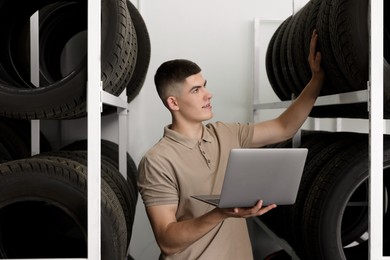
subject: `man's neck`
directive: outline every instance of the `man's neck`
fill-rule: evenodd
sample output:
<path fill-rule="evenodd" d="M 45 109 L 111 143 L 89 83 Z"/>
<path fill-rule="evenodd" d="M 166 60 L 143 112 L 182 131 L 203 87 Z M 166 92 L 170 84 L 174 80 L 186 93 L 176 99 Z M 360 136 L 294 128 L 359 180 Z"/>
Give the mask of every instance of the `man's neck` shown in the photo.
<path fill-rule="evenodd" d="M 173 122 L 170 128 L 175 131 L 187 137 L 192 139 L 197 140 L 201 139 L 203 132 L 203 125 L 202 123 L 186 124 L 175 122 Z"/>

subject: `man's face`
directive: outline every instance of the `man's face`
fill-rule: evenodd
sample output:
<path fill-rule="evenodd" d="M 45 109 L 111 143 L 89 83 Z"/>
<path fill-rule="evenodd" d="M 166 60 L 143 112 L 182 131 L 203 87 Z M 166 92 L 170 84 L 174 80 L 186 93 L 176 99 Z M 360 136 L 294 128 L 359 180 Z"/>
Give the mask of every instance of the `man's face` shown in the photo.
<path fill-rule="evenodd" d="M 183 87 L 181 89 L 180 94 L 176 97 L 180 114 L 188 121 L 199 122 L 205 121 L 211 119 L 213 116 L 211 102 L 212 95 L 206 88 L 206 81 L 200 72 L 191 76 L 187 77 Z"/>

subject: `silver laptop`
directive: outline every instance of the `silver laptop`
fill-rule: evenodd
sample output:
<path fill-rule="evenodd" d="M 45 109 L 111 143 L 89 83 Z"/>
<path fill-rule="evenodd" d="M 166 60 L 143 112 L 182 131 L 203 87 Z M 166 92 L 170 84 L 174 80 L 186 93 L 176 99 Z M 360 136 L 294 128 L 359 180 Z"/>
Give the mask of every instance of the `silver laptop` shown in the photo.
<path fill-rule="evenodd" d="M 263 200 L 263 205 L 277 204 L 278 205 L 290 205 L 295 203 L 296 198 L 307 155 L 308 148 L 246 148 L 244 149 L 232 149 L 229 156 L 225 177 L 220 195 L 195 195 L 191 197 L 221 208 L 240 207 L 253 207 L 259 200 Z"/>

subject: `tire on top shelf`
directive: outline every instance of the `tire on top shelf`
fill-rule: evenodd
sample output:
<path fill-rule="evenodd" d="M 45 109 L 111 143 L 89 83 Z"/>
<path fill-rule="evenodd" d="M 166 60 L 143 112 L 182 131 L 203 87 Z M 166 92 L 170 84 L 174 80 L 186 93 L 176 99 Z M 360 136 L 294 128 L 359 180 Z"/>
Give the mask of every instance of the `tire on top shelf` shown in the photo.
<path fill-rule="evenodd" d="M 290 24 L 283 33 L 290 37 L 280 37 L 280 29 L 274 33 L 274 41 L 270 42 L 267 51 L 275 52 L 275 46 L 279 46 L 277 56 L 273 55 L 266 63 L 267 75 L 271 75 L 270 83 L 280 99 L 284 100 L 280 93 L 293 91 L 296 95 L 300 93 L 304 86 L 309 80 L 307 76 L 312 74 L 307 64 L 307 58 L 309 54 L 309 46 L 310 38 L 314 29 L 318 31 L 319 40 L 317 47 L 322 55 L 322 65 L 327 75 L 321 92 L 321 96 L 367 89 L 369 61 L 368 28 L 368 0 L 357 1 L 351 0 L 311 0 L 294 15 L 287 18 L 282 24 Z M 314 107 L 309 115 L 313 117 L 323 117 L 368 118 L 367 102 L 351 104 L 339 104 Z M 384 31 L 384 118 L 390 118 L 390 70 L 388 65 L 390 40 L 388 32 L 389 24 L 389 18 L 385 14 Z M 384 10 L 386 13 L 389 8 L 387 1 L 384 1 Z M 304 51 L 300 51 L 297 46 L 301 46 Z M 280 74 L 278 68 L 284 68 Z M 287 60 L 283 58 L 287 55 Z"/>
<path fill-rule="evenodd" d="M 86 116 L 86 90 L 87 70 L 86 66 L 87 40 L 87 0 L 54 2 L 47 0 L 30 1 L 26 0 L 17 1 L 5 0 L 0 3 L 0 22 L 7 25 L 0 28 L 0 46 L 4 51 L 0 53 L 0 115 L 14 118 L 37 119 L 71 119 Z M 102 22 L 101 37 L 101 77 L 104 90 L 118 97 L 126 88 L 131 95 L 129 102 L 137 95 L 145 77 L 150 57 L 150 44 L 145 24 L 135 8 L 130 8 L 127 0 L 103 0 L 101 11 Z M 40 86 L 36 87 L 30 81 L 30 36 L 29 23 L 30 17 L 39 10 L 39 29 L 40 37 L 39 41 L 40 57 Z M 105 106 L 104 114 L 114 112 L 109 106 Z M 130 15 L 129 8 L 135 18 L 135 24 Z M 140 45 L 138 42 L 137 33 L 140 39 Z M 138 51 L 142 54 L 139 58 Z M 15 15 L 9 16 L 10 12 Z"/>

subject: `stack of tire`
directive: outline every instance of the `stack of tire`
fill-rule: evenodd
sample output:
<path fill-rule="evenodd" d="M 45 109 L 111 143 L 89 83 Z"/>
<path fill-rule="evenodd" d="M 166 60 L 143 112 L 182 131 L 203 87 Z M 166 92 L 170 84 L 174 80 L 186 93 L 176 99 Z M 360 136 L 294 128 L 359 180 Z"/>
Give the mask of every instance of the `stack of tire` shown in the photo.
<path fill-rule="evenodd" d="M 0 52 L 0 116 L 29 119 L 69 119 L 82 117 L 86 115 L 86 85 L 87 79 L 86 46 L 87 24 L 87 0 L 58 1 L 40 0 L 35 1 L 23 0 L 19 1 L 5 0 L 0 2 L 0 22 L 5 25 L 0 28 L 0 48 L 4 51 Z M 140 14 L 130 1 L 124 0 L 102 0 L 101 49 L 101 77 L 104 91 L 114 95 L 118 96 L 126 89 L 129 103 L 137 96 L 143 84 L 149 64 L 150 56 L 150 41 L 146 26 Z M 30 32 L 29 27 L 30 17 L 39 10 L 39 75 L 40 83 L 38 88 L 30 82 Z M 107 108 L 105 113 L 109 113 L 113 109 Z"/>
<path fill-rule="evenodd" d="M 282 22 L 273 35 L 269 43 L 266 54 L 266 72 L 272 88 L 280 100 L 291 100 L 292 96 L 298 96 L 311 77 L 311 72 L 307 60 L 309 53 L 310 38 L 314 29 L 318 32 L 319 38 L 318 49 L 322 55 L 322 64 L 327 77 L 320 95 L 329 95 L 367 89 L 369 56 L 368 31 L 369 24 L 368 15 L 368 0 L 311 0 L 297 12 Z M 335 117 L 368 118 L 367 103 L 356 103 L 354 104 L 334 105 L 314 108 L 310 114 L 314 117 Z M 388 63 L 389 55 L 388 47 L 389 39 L 389 20 L 387 16 L 384 26 L 385 46 L 384 69 L 384 112 L 385 118 L 390 118 L 390 80 L 390 68 Z M 386 11 L 388 7 L 388 1 L 384 1 Z"/>
<path fill-rule="evenodd" d="M 2 132 L 0 147 L 9 149 L 1 149 L 0 180 L 0 258 L 87 258 L 87 140 L 77 141 L 63 148 L 59 151 L 50 151 L 50 147 L 46 147 L 42 154 L 30 157 L 26 148 L 32 142 L 23 142 L 22 138 L 15 139 L 16 134 L 5 136 L 9 132 L 3 131 L 5 127 L 0 124 Z M 118 171 L 118 145 L 107 140 L 102 140 L 101 171 L 101 241 L 102 259 L 125 259 L 131 239 L 138 193 L 136 184 L 137 168 L 129 154 L 127 154 L 127 174 L 126 178 Z M 7 138 L 14 138 L 12 145 L 7 142 Z"/>
<path fill-rule="evenodd" d="M 290 206 L 280 206 L 260 218 L 278 235 L 287 240 L 300 259 L 305 260 L 319 259 L 328 260 L 368 260 L 369 248 L 368 216 L 369 208 L 369 165 L 368 161 L 369 149 L 368 134 L 342 132 L 302 131 L 301 147 L 308 148 L 308 155 L 295 204 Z M 298 96 L 312 75 L 307 61 L 310 39 L 315 28 L 319 36 L 318 49 L 322 55 L 322 65 L 326 74 L 326 80 L 320 95 L 330 95 L 367 89 L 368 73 L 368 26 L 368 0 L 310 0 L 304 7 L 281 23 L 270 40 L 266 54 L 266 67 L 268 78 L 275 93 L 282 100 L 289 100 L 294 96 Z M 390 136 L 384 135 L 383 194 L 384 198 L 383 213 L 384 224 L 383 233 L 383 255 L 390 256 L 390 238 L 389 228 L 390 222 L 389 202 L 390 178 Z M 354 103 L 354 104 L 313 107 L 310 117 L 368 118 L 367 103 Z M 390 27 L 390 18 L 384 15 L 384 117 L 388 119 L 390 115 L 390 69 L 388 64 L 390 37 L 388 31 Z M 286 141 L 269 147 L 292 147 L 292 141 Z M 389 7 L 389 1 L 384 1 L 384 13 Z"/>
<path fill-rule="evenodd" d="M 304 131 L 302 134 L 301 147 L 308 148 L 308 155 L 295 204 L 290 206 L 280 206 L 260 218 L 278 235 L 288 241 L 301 260 L 319 259 L 328 260 L 339 260 L 343 259 L 362 260 L 368 259 L 368 236 L 369 188 L 368 135 L 359 133 L 314 131 Z M 390 223 L 390 193 L 390 136 L 384 135 L 383 194 L 384 201 L 383 210 L 384 227 L 383 232 L 383 255 L 390 256 L 390 233 L 388 232 Z M 271 146 L 281 148 L 292 147 L 291 140 Z"/>
<path fill-rule="evenodd" d="M 86 95 L 87 69 L 86 65 L 87 0 L 56 1 L 48 0 L 1 0 L 0 5 L 0 21 L 3 25 L 0 30 L 0 103 L 0 258 L 87 258 L 87 240 L 87 140 L 81 140 L 53 152 L 45 137 L 41 134 L 41 154 L 31 156 L 31 132 L 30 119 L 53 119 L 60 120 L 81 118 L 86 116 Z M 126 91 L 128 104 L 137 96 L 144 82 L 150 59 L 150 40 L 146 26 L 136 7 L 129 0 L 102 0 L 101 75 L 103 90 L 116 96 Z M 136 180 L 137 168 L 129 154 L 127 154 L 127 172 L 124 177 L 119 171 L 118 145 L 108 140 L 101 140 L 101 258 L 106 260 L 131 258 L 127 253 L 131 237 L 138 194 Z M 39 10 L 39 87 L 32 84 L 30 78 L 30 17 Z M 104 106 L 103 115 L 117 111 L 114 107 Z"/>

